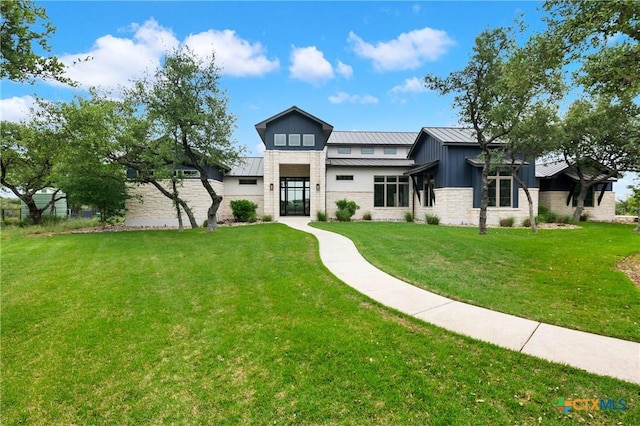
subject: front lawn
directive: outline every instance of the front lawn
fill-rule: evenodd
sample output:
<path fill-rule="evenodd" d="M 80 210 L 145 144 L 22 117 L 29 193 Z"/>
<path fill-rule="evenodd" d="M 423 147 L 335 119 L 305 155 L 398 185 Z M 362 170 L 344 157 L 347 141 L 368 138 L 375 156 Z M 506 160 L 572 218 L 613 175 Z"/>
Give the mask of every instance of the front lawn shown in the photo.
<path fill-rule="evenodd" d="M 540 230 L 536 235 L 525 229 L 489 229 L 487 235 L 479 235 L 477 228 L 463 227 L 435 226 L 413 223 L 317 223 L 313 226 L 343 234 L 352 239 L 365 258 L 385 271 L 405 281 L 442 295 L 484 307 L 548 323 L 620 338 L 640 342 L 640 289 L 622 272 L 616 269 L 616 263 L 628 256 L 640 252 L 640 234 L 632 232 L 634 226 L 608 223 L 586 223 L 579 229 Z"/>
<path fill-rule="evenodd" d="M 15 238 L 2 243 L 1 308 L 1 424 L 221 424 L 478 425 L 517 424 L 524 425 L 582 423 L 597 425 L 640 424 L 638 386 L 551 363 L 459 336 L 380 307 L 331 276 L 319 261 L 314 237 L 277 224 L 224 228 L 210 234 L 201 231 L 150 231 Z M 625 399 L 627 410 L 558 412 L 555 408 L 559 398 Z"/>

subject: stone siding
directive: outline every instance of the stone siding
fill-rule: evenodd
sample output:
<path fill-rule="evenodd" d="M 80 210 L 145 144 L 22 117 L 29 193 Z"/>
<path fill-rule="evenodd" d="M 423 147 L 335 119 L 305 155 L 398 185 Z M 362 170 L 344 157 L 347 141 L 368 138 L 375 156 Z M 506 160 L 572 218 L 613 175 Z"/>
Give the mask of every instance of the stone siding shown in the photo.
<path fill-rule="evenodd" d="M 571 203 L 567 206 L 566 201 L 569 195 L 569 191 L 542 191 L 539 195 L 539 203 L 555 213 L 561 215 L 573 215 L 575 208 Z M 615 193 L 611 191 L 606 191 L 600 204 L 593 207 L 584 207 L 584 213 L 588 214 L 589 220 L 598 221 L 615 221 Z M 597 190 L 594 196 L 594 201 L 597 205 L 597 198 L 600 196 Z"/>

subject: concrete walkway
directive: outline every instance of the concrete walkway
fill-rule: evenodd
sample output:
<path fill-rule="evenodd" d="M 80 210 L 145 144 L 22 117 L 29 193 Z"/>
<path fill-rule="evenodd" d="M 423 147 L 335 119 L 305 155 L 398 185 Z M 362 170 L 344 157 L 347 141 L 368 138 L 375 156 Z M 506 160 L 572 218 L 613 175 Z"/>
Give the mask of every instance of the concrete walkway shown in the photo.
<path fill-rule="evenodd" d="M 289 218 L 280 218 L 280 222 L 296 229 L 315 235 L 319 242 L 320 257 L 325 266 L 339 279 L 372 299 L 392 308 L 448 330 L 548 360 L 573 366 L 596 374 L 610 376 L 627 381 L 640 384 L 640 343 L 633 342 L 577 331 L 505 314 L 452 300 L 413 286 L 389 275 L 373 266 L 362 257 L 351 240 L 338 234 L 310 227 L 308 218 Z"/>

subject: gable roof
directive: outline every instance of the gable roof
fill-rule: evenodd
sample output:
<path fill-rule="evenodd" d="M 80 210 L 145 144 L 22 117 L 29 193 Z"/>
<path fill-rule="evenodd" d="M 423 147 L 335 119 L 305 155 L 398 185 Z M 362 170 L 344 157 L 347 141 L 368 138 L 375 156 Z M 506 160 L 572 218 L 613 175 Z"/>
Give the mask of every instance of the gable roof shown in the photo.
<path fill-rule="evenodd" d="M 563 174 L 573 180 L 577 181 L 581 180 L 578 175 L 565 160 L 560 160 L 556 161 L 551 161 L 546 163 L 536 164 L 535 175 L 536 178 L 552 178 L 557 176 Z M 601 171 L 594 170 L 595 173 L 591 175 L 585 174 L 586 177 L 590 180 L 598 180 L 607 176 Z M 617 177 L 610 177 L 605 181 L 613 182 L 617 181 Z M 600 165 L 605 170 L 604 166 Z"/>
<path fill-rule="evenodd" d="M 477 145 L 477 140 L 473 129 L 469 128 L 441 127 L 423 127 L 415 139 L 407 156 L 411 156 L 418 145 L 423 140 L 423 135 L 427 135 L 432 137 L 445 145 L 459 145 L 463 146 L 470 145 Z"/>
<path fill-rule="evenodd" d="M 326 145 L 394 145 L 411 146 L 415 140 L 418 134 L 417 132 L 390 132 L 368 131 L 334 131 L 329 138 Z"/>
<path fill-rule="evenodd" d="M 316 122 L 321 125 L 323 134 L 326 141 L 328 139 L 333 129 L 333 126 L 301 109 L 294 105 L 286 110 L 266 119 L 255 125 L 255 127 L 264 143 L 266 135 L 266 128 L 270 123 L 290 114 L 297 113 L 311 120 Z"/>

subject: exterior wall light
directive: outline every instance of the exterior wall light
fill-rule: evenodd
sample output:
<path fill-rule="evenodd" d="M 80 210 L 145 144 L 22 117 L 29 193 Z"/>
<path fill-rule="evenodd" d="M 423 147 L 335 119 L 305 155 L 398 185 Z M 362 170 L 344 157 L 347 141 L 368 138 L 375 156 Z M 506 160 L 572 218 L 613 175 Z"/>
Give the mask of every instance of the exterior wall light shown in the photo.
<path fill-rule="evenodd" d="M 269 187 L 270 191 L 273 191 L 274 189 L 274 184 L 272 183 L 270 183 Z"/>
<path fill-rule="evenodd" d="M 320 185 L 318 182 L 316 185 L 316 191 L 320 191 Z"/>

